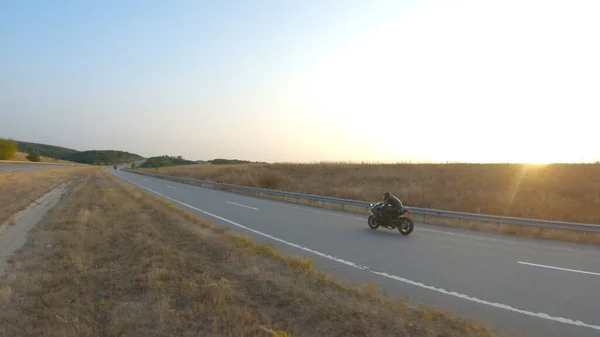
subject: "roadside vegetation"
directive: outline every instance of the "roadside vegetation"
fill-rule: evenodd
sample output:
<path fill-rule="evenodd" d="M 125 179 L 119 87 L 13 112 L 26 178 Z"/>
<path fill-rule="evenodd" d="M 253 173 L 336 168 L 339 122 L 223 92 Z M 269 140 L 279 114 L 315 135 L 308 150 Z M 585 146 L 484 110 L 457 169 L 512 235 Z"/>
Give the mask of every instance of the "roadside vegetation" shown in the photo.
<path fill-rule="evenodd" d="M 59 168 L 44 168 L 40 169 L 0 173 L 0 224 L 9 219 L 15 213 L 26 207 L 40 197 L 58 185 L 68 181 L 78 174 L 82 174 L 82 172 L 88 172 L 92 168 L 86 167 L 61 167 Z"/>
<path fill-rule="evenodd" d="M 34 162 L 40 162 L 41 160 L 41 158 L 38 152 L 34 151 L 31 151 L 26 157 L 29 161 Z"/>
<path fill-rule="evenodd" d="M 369 201 L 381 199 L 382 191 L 391 191 L 409 206 L 498 215 L 600 224 L 600 164 L 563 164 L 541 165 L 511 164 L 363 164 L 325 163 L 320 164 L 258 164 L 236 165 L 196 165 L 146 170 L 153 172 L 219 182 L 334 197 Z"/>
<path fill-rule="evenodd" d="M 94 170 L 79 176 L 63 200 L 47 214 L 43 222 L 31 232 L 29 242 L 12 260 L 12 267 L 0 283 L 0 333 L 4 336 L 197 336 L 438 336 L 493 336 L 489 329 L 478 323 L 450 315 L 431 307 L 410 307 L 406 301 L 384 299 L 372 285 L 361 287 L 340 283 L 331 277 L 312 268 L 310 259 L 282 255 L 271 246 L 260 245 L 247 238 L 210 223 L 136 187 L 123 182 L 101 170 Z"/>
<path fill-rule="evenodd" d="M 17 150 L 17 144 L 14 140 L 10 139 L 8 139 L 0 138 L 0 160 L 11 160 L 14 156 Z"/>

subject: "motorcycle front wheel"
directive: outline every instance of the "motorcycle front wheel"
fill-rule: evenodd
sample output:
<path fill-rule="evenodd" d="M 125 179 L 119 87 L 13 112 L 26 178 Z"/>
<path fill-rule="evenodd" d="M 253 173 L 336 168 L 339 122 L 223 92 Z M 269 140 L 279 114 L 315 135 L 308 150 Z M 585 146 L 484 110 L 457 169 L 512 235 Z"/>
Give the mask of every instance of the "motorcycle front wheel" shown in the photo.
<path fill-rule="evenodd" d="M 368 224 L 371 229 L 377 229 L 379 226 L 380 225 L 376 223 L 375 218 L 372 214 L 368 219 Z"/>
<path fill-rule="evenodd" d="M 411 234 L 414 229 L 414 224 L 411 218 L 402 218 L 399 226 L 398 227 L 399 232 L 403 235 L 407 235 Z"/>

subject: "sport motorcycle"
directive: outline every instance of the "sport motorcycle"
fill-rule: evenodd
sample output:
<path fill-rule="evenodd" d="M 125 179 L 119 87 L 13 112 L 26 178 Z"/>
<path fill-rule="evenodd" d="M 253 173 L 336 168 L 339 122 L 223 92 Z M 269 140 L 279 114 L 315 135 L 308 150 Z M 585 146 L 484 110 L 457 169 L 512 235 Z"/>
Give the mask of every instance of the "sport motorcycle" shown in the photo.
<path fill-rule="evenodd" d="M 375 230 L 381 226 L 388 229 L 398 229 L 401 234 L 405 235 L 409 235 L 414 229 L 414 224 L 412 220 L 408 217 L 403 215 L 408 214 L 409 208 L 404 207 L 399 211 L 393 214 L 391 220 L 383 214 L 383 208 L 385 204 L 383 201 L 381 201 L 374 204 L 370 204 L 371 214 L 368 218 L 368 224 L 370 228 Z"/>

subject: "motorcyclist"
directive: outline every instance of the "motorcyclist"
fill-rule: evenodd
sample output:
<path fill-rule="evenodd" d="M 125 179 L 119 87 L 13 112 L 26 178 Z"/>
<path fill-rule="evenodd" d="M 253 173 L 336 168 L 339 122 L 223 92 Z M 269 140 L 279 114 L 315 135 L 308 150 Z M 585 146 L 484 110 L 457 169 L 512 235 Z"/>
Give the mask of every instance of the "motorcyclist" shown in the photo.
<path fill-rule="evenodd" d="M 387 218 L 388 221 L 391 221 L 395 213 L 397 213 L 404 208 L 402 203 L 399 198 L 398 198 L 386 190 L 383 194 L 385 204 L 382 210 L 383 215 Z"/>

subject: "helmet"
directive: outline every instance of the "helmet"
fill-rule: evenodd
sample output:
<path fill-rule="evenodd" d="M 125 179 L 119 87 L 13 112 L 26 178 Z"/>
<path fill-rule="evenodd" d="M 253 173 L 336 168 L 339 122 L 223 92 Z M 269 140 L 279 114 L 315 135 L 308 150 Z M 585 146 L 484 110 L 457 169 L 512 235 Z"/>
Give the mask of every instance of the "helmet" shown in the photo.
<path fill-rule="evenodd" d="M 390 197 L 391 196 L 390 192 L 386 191 L 383 193 L 384 198 L 386 198 L 386 199 Z"/>

